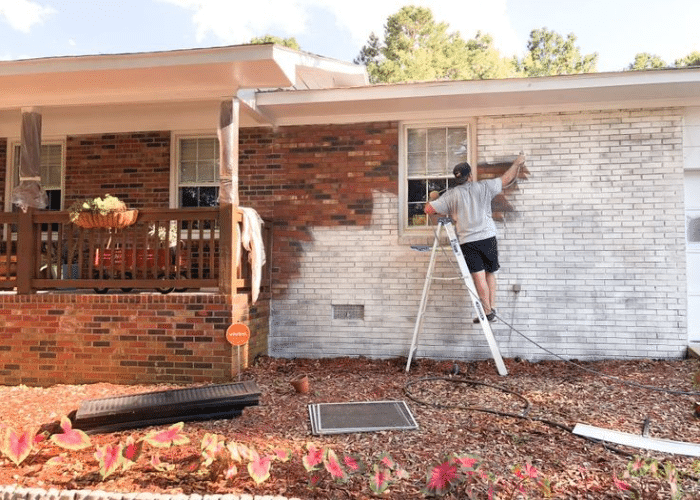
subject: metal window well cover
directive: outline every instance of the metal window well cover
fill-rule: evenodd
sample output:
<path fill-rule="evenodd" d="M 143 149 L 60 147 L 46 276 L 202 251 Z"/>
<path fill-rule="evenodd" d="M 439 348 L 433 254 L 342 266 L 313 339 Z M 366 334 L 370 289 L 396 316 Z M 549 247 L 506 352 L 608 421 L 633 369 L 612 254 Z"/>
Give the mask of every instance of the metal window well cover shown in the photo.
<path fill-rule="evenodd" d="M 418 425 L 405 401 L 380 401 L 372 402 L 326 403 L 308 405 L 313 435 L 363 432 L 370 432 L 384 430 L 413 430 L 418 429 Z"/>
<path fill-rule="evenodd" d="M 241 382 L 153 392 L 89 400 L 83 401 L 72 419 L 73 427 L 90 433 L 113 432 L 127 429 L 187 421 L 230 418 L 241 415 L 244 408 L 248 406 L 257 405 L 261 393 L 256 383 L 251 380 Z"/>

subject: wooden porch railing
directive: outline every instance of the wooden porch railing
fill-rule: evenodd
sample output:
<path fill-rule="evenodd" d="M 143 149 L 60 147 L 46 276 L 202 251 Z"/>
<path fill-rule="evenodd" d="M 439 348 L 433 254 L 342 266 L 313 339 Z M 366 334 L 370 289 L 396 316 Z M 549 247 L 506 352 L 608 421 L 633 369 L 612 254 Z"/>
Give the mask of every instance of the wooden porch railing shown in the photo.
<path fill-rule="evenodd" d="M 225 293 L 250 287 L 250 267 L 244 251 L 240 266 L 233 265 L 238 244 L 235 224 L 240 224 L 242 214 L 231 206 L 218 208 L 140 210 L 136 224 L 122 229 L 83 229 L 70 222 L 68 212 L 30 210 L 26 213 L 0 213 L 0 289 L 17 289 L 18 294 L 28 294 L 39 290 L 92 289 L 99 293 L 121 290 L 125 292 L 135 289 L 154 289 L 164 293 L 205 288 L 216 288 Z M 268 223 L 264 228 L 263 236 L 268 249 L 272 229 Z"/>

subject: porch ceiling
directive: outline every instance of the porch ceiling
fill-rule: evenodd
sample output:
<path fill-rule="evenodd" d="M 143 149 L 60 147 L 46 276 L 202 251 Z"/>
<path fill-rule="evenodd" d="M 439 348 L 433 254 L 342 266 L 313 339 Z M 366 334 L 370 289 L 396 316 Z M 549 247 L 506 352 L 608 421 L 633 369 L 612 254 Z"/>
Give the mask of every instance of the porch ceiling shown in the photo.
<path fill-rule="evenodd" d="M 426 119 L 502 114 L 512 114 L 602 109 L 630 109 L 647 107 L 700 106 L 700 68 L 648 71 L 636 71 L 519 79 L 418 83 L 338 89 L 270 92 L 258 92 L 256 103 L 257 109 L 277 125 L 354 122 L 358 121 Z"/>

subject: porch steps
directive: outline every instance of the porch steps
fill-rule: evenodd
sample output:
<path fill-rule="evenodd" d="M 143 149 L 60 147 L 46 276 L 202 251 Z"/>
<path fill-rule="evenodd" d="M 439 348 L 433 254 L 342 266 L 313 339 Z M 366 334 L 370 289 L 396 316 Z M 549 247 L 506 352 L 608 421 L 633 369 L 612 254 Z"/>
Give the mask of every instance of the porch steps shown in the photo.
<path fill-rule="evenodd" d="M 72 420 L 73 427 L 89 433 L 104 433 L 149 426 L 175 423 L 185 421 L 232 418 L 241 415 L 244 407 L 257 405 L 261 393 L 255 381 L 249 380 L 236 383 L 170 390 L 123 396 L 96 399 L 83 401 Z"/>

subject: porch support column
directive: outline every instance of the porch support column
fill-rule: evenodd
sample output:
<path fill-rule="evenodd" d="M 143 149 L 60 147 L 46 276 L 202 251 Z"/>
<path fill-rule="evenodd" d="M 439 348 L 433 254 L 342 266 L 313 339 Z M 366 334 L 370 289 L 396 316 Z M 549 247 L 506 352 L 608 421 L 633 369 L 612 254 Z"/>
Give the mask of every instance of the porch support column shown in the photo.
<path fill-rule="evenodd" d="M 221 245 L 220 258 L 219 289 L 226 294 L 234 294 L 237 289 L 237 272 L 240 248 L 237 211 L 239 203 L 238 182 L 239 122 L 240 104 L 238 99 L 234 97 L 222 102 L 220 108 L 218 134 L 220 153 L 220 171 L 219 202 L 221 213 L 220 243 Z M 238 319 L 233 317 L 234 323 Z"/>
<path fill-rule="evenodd" d="M 21 113 L 21 143 L 20 152 L 19 185 L 13 189 L 12 202 L 24 212 L 30 207 L 44 209 L 48 204 L 48 199 L 45 191 L 41 186 L 41 174 L 40 170 L 41 152 L 41 139 L 42 117 L 39 108 L 22 108 Z"/>

